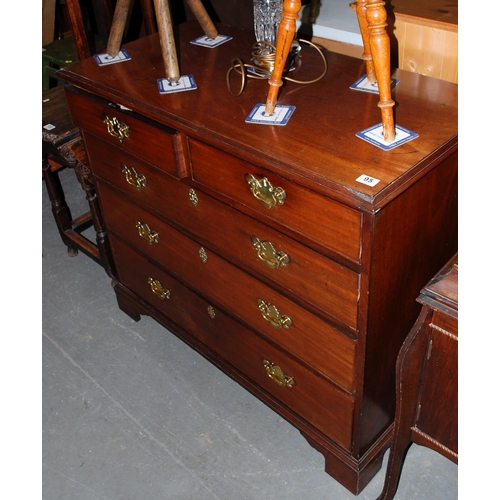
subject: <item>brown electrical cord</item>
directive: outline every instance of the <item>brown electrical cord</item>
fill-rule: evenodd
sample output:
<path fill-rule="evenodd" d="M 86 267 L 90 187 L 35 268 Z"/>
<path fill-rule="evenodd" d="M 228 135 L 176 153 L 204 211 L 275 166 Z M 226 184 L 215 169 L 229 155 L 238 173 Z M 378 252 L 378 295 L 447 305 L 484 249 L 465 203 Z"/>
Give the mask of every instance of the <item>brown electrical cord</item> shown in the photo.
<path fill-rule="evenodd" d="M 275 47 L 267 42 L 258 42 L 252 47 L 257 50 L 252 51 L 252 62 L 255 64 L 246 64 L 239 58 L 233 59 L 226 76 L 227 87 L 230 94 L 234 96 L 238 96 L 242 94 L 246 85 L 247 78 L 254 79 L 266 79 L 270 78 L 274 67 L 275 51 Z M 321 75 L 313 80 L 305 81 L 296 80 L 288 76 L 283 77 L 284 80 L 299 84 L 311 84 L 320 80 L 327 73 L 327 62 L 325 57 L 320 48 L 308 40 L 299 39 L 298 42 L 302 42 L 308 44 L 318 51 L 324 63 L 324 69 Z M 241 86 L 239 92 L 236 93 L 232 91 L 230 81 L 230 75 L 234 71 L 241 75 Z M 269 45 L 269 53 L 263 53 L 262 46 Z M 252 71 L 250 73 L 245 69 L 247 68 Z"/>

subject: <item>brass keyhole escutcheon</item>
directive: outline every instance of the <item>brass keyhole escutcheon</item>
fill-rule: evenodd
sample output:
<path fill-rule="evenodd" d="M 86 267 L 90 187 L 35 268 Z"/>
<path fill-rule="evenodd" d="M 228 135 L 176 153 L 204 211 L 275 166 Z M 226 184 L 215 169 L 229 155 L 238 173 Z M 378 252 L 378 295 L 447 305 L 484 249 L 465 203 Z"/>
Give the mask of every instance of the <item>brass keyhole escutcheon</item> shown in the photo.
<path fill-rule="evenodd" d="M 159 233 L 151 229 L 148 224 L 144 224 L 137 220 L 135 225 L 138 230 L 139 236 L 145 240 L 150 244 L 157 244 L 159 241 Z"/>
<path fill-rule="evenodd" d="M 263 363 L 264 367 L 269 377 L 276 383 L 280 386 L 285 387 L 292 387 L 296 384 L 292 376 L 286 375 L 278 365 L 275 365 L 264 358 Z"/>
<path fill-rule="evenodd" d="M 106 115 L 103 121 L 106 125 L 108 133 L 113 137 L 117 139 L 121 144 L 125 139 L 129 137 L 130 131 L 129 127 L 123 122 L 119 122 L 116 117 L 111 118 Z"/>
<path fill-rule="evenodd" d="M 275 206 L 284 204 L 286 193 L 282 187 L 274 187 L 265 176 L 261 180 L 257 180 L 252 174 L 247 174 L 245 178 L 247 183 L 250 185 L 251 191 L 255 198 L 258 200 L 268 208 L 271 208 Z"/>
<path fill-rule="evenodd" d="M 273 304 L 269 304 L 265 302 L 261 299 L 257 299 L 257 303 L 263 317 L 269 324 L 276 328 L 280 328 L 289 329 L 292 324 L 291 318 L 285 315 L 280 314 L 279 310 Z"/>
<path fill-rule="evenodd" d="M 284 251 L 277 252 L 271 242 L 267 241 L 262 241 L 258 238 L 252 235 L 251 239 L 254 247 L 260 260 L 267 264 L 270 268 L 286 267 L 290 260 L 288 256 Z"/>
<path fill-rule="evenodd" d="M 159 298 L 163 300 L 166 299 L 170 299 L 171 292 L 167 289 L 165 289 L 159 281 L 149 277 L 148 280 L 148 284 L 150 285 L 151 289 Z"/>
<path fill-rule="evenodd" d="M 194 207 L 195 205 L 195 208 L 198 204 L 198 197 L 196 191 L 192 188 L 190 188 L 188 194 L 190 200 Z"/>
<path fill-rule="evenodd" d="M 208 256 L 205 249 L 202 247 L 200 247 L 199 251 L 199 255 L 204 264 L 205 263 L 206 263 L 208 259 Z"/>
<path fill-rule="evenodd" d="M 134 167 L 130 167 L 122 163 L 121 168 L 122 172 L 125 174 L 126 182 L 130 185 L 134 187 L 138 190 L 142 190 L 146 187 L 147 183 L 146 177 L 142 174 L 138 174 Z"/>

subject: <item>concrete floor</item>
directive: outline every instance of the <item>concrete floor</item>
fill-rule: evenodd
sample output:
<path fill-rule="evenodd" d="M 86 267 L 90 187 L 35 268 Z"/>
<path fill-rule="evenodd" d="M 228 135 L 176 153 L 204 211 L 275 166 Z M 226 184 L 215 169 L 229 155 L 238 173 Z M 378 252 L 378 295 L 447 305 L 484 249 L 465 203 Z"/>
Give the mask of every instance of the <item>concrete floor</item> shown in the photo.
<path fill-rule="evenodd" d="M 56 229 L 47 195 L 42 182 L 43 268 L 43 500 L 312 500 L 376 499 L 382 489 L 387 459 L 385 455 L 382 469 L 357 498 L 324 472 L 324 458 L 310 446 L 296 429 L 149 317 L 144 317 L 137 323 L 119 310 L 109 279 L 102 268 L 84 255 L 69 257 Z M 396 499 L 448 500 L 458 497 L 458 466 L 426 448 L 412 445 L 406 459 Z M 84 208 L 84 198 L 72 171 L 66 170 L 61 173 L 70 204 Z"/>

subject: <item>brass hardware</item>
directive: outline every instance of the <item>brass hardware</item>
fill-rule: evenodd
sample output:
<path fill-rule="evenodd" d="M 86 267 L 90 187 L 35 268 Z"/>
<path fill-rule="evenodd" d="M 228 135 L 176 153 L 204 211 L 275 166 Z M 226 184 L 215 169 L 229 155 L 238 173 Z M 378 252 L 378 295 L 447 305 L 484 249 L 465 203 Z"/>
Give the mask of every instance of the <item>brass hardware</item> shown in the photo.
<path fill-rule="evenodd" d="M 192 188 L 190 188 L 189 191 L 189 198 L 193 205 L 196 207 L 198 203 L 198 197 L 195 190 Z"/>
<path fill-rule="evenodd" d="M 204 264 L 205 263 L 206 263 L 208 259 L 208 256 L 205 249 L 202 247 L 200 247 L 199 251 L 199 255 Z"/>
<path fill-rule="evenodd" d="M 215 317 L 215 310 L 212 306 L 208 306 L 207 310 L 209 315 L 211 319 L 214 319 Z"/>
<path fill-rule="evenodd" d="M 292 387 L 296 384 L 292 376 L 286 375 L 278 365 L 274 365 L 268 360 L 264 359 L 263 364 L 265 368 L 268 375 L 274 382 L 283 387 Z"/>
<path fill-rule="evenodd" d="M 134 187 L 138 190 L 145 188 L 147 183 L 146 177 L 142 174 L 138 174 L 134 167 L 129 167 L 122 163 L 122 171 L 125 175 L 126 180 L 128 184 Z"/>
<path fill-rule="evenodd" d="M 288 329 L 292 324 L 291 318 L 285 315 L 281 315 L 279 311 L 275 306 L 271 304 L 267 304 L 261 299 L 257 299 L 257 303 L 263 317 L 266 321 L 276 328 L 283 328 Z"/>
<path fill-rule="evenodd" d="M 150 285 L 151 289 L 159 298 L 163 300 L 166 298 L 166 299 L 170 299 L 171 292 L 167 289 L 163 288 L 163 287 L 159 281 L 149 277 L 148 280 L 148 284 Z"/>
<path fill-rule="evenodd" d="M 428 361 L 431 357 L 432 350 L 433 346 L 433 340 L 431 339 L 428 345 L 427 358 Z"/>
<path fill-rule="evenodd" d="M 251 238 L 254 247 L 260 260 L 267 264 L 270 268 L 277 268 L 280 266 L 285 267 L 289 262 L 289 258 L 287 254 L 283 251 L 277 252 L 270 241 L 260 241 L 258 237 L 252 236 Z"/>
<path fill-rule="evenodd" d="M 106 115 L 103 121 L 106 124 L 108 133 L 113 137 L 117 139 L 120 143 L 124 140 L 129 137 L 130 130 L 128 126 L 123 122 L 119 122 L 116 117 L 110 118 Z"/>
<path fill-rule="evenodd" d="M 250 185 L 252 194 L 262 203 L 268 208 L 271 208 L 276 205 L 283 205 L 287 194 L 281 187 L 274 188 L 266 177 L 264 177 L 259 181 L 251 174 L 247 174 L 245 180 Z"/>
<path fill-rule="evenodd" d="M 136 227 L 138 230 L 139 236 L 146 240 L 149 244 L 158 243 L 159 239 L 159 233 L 150 229 L 148 225 L 149 224 L 144 224 L 139 221 L 136 221 Z"/>

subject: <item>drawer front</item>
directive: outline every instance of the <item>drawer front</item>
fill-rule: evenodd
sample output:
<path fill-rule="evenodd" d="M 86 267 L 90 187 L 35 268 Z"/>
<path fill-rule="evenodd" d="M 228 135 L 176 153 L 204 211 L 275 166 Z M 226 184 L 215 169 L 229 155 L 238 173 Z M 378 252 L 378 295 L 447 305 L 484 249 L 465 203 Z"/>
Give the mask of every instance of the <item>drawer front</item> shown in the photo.
<path fill-rule="evenodd" d="M 350 270 L 259 222 L 220 202 L 203 192 L 193 189 L 188 185 L 166 176 L 158 169 L 123 152 L 118 148 L 111 147 L 94 136 L 86 135 L 86 143 L 94 174 L 126 193 L 137 205 L 149 208 L 162 216 L 180 224 L 199 237 L 204 244 L 238 265 L 249 268 L 313 305 L 323 310 L 356 331 L 358 317 L 359 275 Z M 107 146 L 106 154 L 102 154 L 103 144 Z"/>
<path fill-rule="evenodd" d="M 100 184 L 98 187 L 104 215 L 109 229 L 120 235 L 137 248 L 158 262 L 220 305 L 252 326 L 270 339 L 283 347 L 350 392 L 354 391 L 354 371 L 356 348 L 356 341 L 251 276 L 147 212 L 133 205 Z"/>
<path fill-rule="evenodd" d="M 116 256 L 116 263 L 121 281 L 129 288 L 202 342 L 275 399 L 314 426 L 345 449 L 349 450 L 351 445 L 352 425 L 354 401 L 352 397 L 337 389 L 323 378 L 316 375 L 258 336 L 217 309 L 211 304 L 187 288 L 139 254 L 121 240 L 111 235 L 111 243 Z M 160 298 L 157 292 L 153 292 L 149 281 L 150 277 L 159 282 L 170 292 L 169 298 Z M 289 379 L 281 377 L 278 367 L 294 381 L 291 387 L 279 383 L 292 383 Z M 265 360 L 269 362 L 266 369 L 264 365 Z M 268 375 L 268 369 L 273 376 Z"/>
<path fill-rule="evenodd" d="M 88 98 L 67 89 L 66 94 L 69 108 L 72 119 L 77 126 L 126 151 L 134 154 L 156 165 L 166 172 L 179 178 L 179 170 L 174 148 L 174 141 L 181 143 L 180 136 L 175 130 L 159 125 L 154 126 L 150 123 L 139 119 L 130 112 L 125 113 L 110 104 Z M 121 140 L 108 132 L 108 127 L 104 120 L 115 120 L 118 125 L 111 127 L 112 133 L 119 135 L 116 130 L 120 125 L 125 131 L 127 137 Z"/>
<path fill-rule="evenodd" d="M 361 235 L 361 213 L 348 207 L 286 180 L 272 173 L 190 138 L 189 145 L 194 180 L 256 211 L 265 218 L 271 218 L 286 227 L 302 234 L 326 247 L 347 257 L 356 262 L 360 261 Z"/>

